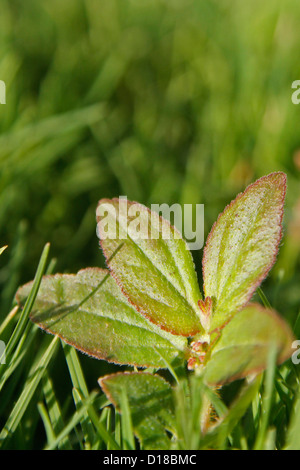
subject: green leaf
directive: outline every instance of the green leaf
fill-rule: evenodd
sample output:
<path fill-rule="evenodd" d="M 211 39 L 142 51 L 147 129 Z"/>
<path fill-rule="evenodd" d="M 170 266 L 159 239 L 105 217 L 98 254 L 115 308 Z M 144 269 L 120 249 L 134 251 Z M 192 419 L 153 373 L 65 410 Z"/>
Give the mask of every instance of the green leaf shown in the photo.
<path fill-rule="evenodd" d="M 208 361 L 204 373 L 204 377 L 207 383 L 211 385 L 219 385 L 254 374 L 259 373 L 267 367 L 270 348 L 275 347 L 277 352 L 277 363 L 281 363 L 290 357 L 293 351 L 292 349 L 293 335 L 289 327 L 285 321 L 279 317 L 275 311 L 266 309 L 258 304 L 249 304 L 234 317 L 222 331 L 220 338 L 212 350 L 211 356 Z"/>
<path fill-rule="evenodd" d="M 201 312 L 197 304 L 201 297 L 191 254 L 186 243 L 177 230 L 155 212 L 148 209 L 143 205 L 122 199 L 104 199 L 99 202 L 97 210 L 97 231 L 104 254 L 113 276 L 130 302 L 140 313 L 163 329 L 177 335 L 190 336 L 203 331 L 200 321 Z M 116 255 L 112 256 L 117 251 Z"/>
<path fill-rule="evenodd" d="M 45 330 L 61 337 L 65 342 L 94 357 L 121 364 L 128 364 L 140 366 L 166 367 L 163 357 L 175 366 L 181 363 L 186 345 L 186 339 L 165 332 L 139 314 L 135 310 L 126 300 L 116 283 L 107 270 L 95 268 L 80 270 L 77 274 L 60 274 L 44 276 L 30 317 L 37 324 Z M 19 289 L 17 293 L 17 300 L 23 305 L 33 283 L 29 283 Z"/>
<path fill-rule="evenodd" d="M 254 292 L 269 272 L 275 261 L 282 234 L 282 225 L 283 210 L 286 188 L 286 175 L 281 172 L 275 172 L 256 181 L 227 206 L 214 225 L 208 237 L 204 251 L 203 262 L 204 295 L 213 299 L 214 310 L 212 319 L 211 330 L 222 327 L 230 318 L 250 300 Z"/>
<path fill-rule="evenodd" d="M 99 384 L 108 398 L 119 411 L 121 409 L 122 395 L 125 390 L 131 414 L 132 425 L 135 433 L 144 449 L 170 449 L 170 440 L 166 432 L 175 433 L 175 421 L 172 388 L 162 377 L 145 373 L 126 373 L 128 372 L 109 375 L 99 379 Z"/>

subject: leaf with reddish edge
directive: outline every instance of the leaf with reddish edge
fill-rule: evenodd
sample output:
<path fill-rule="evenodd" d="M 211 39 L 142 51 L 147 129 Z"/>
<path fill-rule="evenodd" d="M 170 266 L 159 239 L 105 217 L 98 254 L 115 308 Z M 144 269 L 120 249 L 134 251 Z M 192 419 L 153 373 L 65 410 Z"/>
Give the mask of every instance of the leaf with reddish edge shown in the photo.
<path fill-rule="evenodd" d="M 234 380 L 243 378 L 251 374 L 257 374 L 266 368 L 268 359 L 269 352 L 271 347 L 275 346 L 278 352 L 277 361 L 279 365 L 290 357 L 293 352 L 292 345 L 294 338 L 291 330 L 286 322 L 273 310 L 267 309 L 256 303 L 250 303 L 235 316 L 232 319 L 224 328 L 221 332 L 220 338 L 212 349 L 211 355 L 208 359 L 204 372 L 204 378 L 209 385 L 221 385 Z"/>
<path fill-rule="evenodd" d="M 203 266 L 204 294 L 213 299 L 213 312 L 211 326 L 211 330 L 223 327 L 237 311 L 248 303 L 256 289 L 265 278 L 275 261 L 282 234 L 282 223 L 284 202 L 286 190 L 286 175 L 281 172 L 276 172 L 261 178 L 249 186 L 232 201 L 219 216 L 208 237 L 204 251 Z"/>
<path fill-rule="evenodd" d="M 99 384 L 107 397 L 118 410 L 121 411 L 122 395 L 125 390 L 128 401 L 134 432 L 139 439 L 143 449 L 170 449 L 170 439 L 167 435 L 166 430 L 175 434 L 175 420 L 172 387 L 160 376 L 142 372 L 127 372 L 109 375 L 99 379 Z"/>
<path fill-rule="evenodd" d="M 122 199 L 102 199 L 97 208 L 97 231 L 104 254 L 106 258 L 108 267 L 127 298 L 137 311 L 161 328 L 176 335 L 191 336 L 204 331 L 200 321 L 201 312 L 198 305 L 201 296 L 191 254 L 186 243 L 178 231 L 164 219 L 155 212 L 140 204 Z M 113 256 L 117 249 L 117 255 Z"/>
<path fill-rule="evenodd" d="M 76 274 L 60 274 L 44 276 L 31 314 L 31 320 L 46 331 L 59 336 L 63 340 L 81 351 L 99 359 L 120 364 L 128 364 L 143 367 L 152 366 L 162 368 L 166 367 L 165 362 L 162 357 L 175 366 L 183 363 L 187 340 L 164 331 L 137 313 L 135 309 L 128 303 L 108 270 L 96 268 L 89 268 L 80 271 Z M 23 306 L 32 286 L 31 282 L 19 288 L 16 296 L 18 302 Z"/>

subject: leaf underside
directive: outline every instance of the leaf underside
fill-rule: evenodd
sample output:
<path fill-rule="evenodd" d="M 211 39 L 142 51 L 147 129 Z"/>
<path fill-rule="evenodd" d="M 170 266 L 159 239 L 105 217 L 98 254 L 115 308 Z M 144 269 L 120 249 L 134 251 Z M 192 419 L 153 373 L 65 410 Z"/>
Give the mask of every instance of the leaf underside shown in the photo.
<path fill-rule="evenodd" d="M 162 330 L 137 313 L 135 309 L 128 303 L 116 283 L 107 270 L 96 268 L 89 268 L 80 271 L 76 274 L 59 274 L 43 277 L 41 284 L 31 315 L 31 320 L 39 325 L 42 329 L 59 336 L 66 342 L 83 352 L 94 357 L 119 364 L 129 364 L 143 367 L 150 366 L 165 368 L 166 364 L 161 356 L 171 364 L 178 365 L 183 361 L 183 356 L 186 345 L 186 339 L 171 334 Z M 33 284 L 29 283 L 19 289 L 16 296 L 19 303 L 23 306 Z"/>
<path fill-rule="evenodd" d="M 108 398 L 119 411 L 121 408 L 122 393 L 126 392 L 130 410 L 134 432 L 139 439 L 143 449 L 170 449 L 170 440 L 165 430 L 174 433 L 175 426 L 174 409 L 172 395 L 172 388 L 162 377 L 145 373 L 117 373 L 99 379 L 99 384 Z"/>
<path fill-rule="evenodd" d="M 266 368 L 270 349 L 274 346 L 278 352 L 277 361 L 280 364 L 290 357 L 293 351 L 292 347 L 293 335 L 287 323 L 273 310 L 268 310 L 257 304 L 253 303 L 248 305 L 237 314 L 225 327 L 222 331 L 221 336 L 212 351 L 211 356 L 206 366 L 204 376 L 206 381 L 211 385 L 219 385 L 254 374 L 258 373 Z"/>
<path fill-rule="evenodd" d="M 204 251 L 203 262 L 204 295 L 213 298 L 214 309 L 211 330 L 222 327 L 228 320 L 250 300 L 255 290 L 267 275 L 275 261 L 282 234 L 282 225 L 283 209 L 286 190 L 286 175 L 281 172 L 275 172 L 256 181 L 227 206 L 214 225 L 208 237 Z"/>
<path fill-rule="evenodd" d="M 151 211 L 141 204 L 131 202 L 120 199 L 104 199 L 99 202 L 97 210 L 97 231 L 100 241 L 109 269 L 129 301 L 140 313 L 163 329 L 177 335 L 191 336 L 203 331 L 199 318 L 200 314 L 198 304 L 201 297 L 191 254 L 186 243 L 177 230 L 155 212 Z M 164 237 L 165 232 L 168 236 Z"/>

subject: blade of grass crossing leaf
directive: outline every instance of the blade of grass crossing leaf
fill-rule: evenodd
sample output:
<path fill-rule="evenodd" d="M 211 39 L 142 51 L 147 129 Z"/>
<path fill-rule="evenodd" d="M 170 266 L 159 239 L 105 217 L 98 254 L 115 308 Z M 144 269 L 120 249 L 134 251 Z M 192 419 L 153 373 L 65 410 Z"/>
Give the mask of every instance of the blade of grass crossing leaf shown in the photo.
<path fill-rule="evenodd" d="M 106 412 L 106 428 L 109 433 L 112 433 L 112 429 L 113 425 L 112 420 L 112 409 L 111 407 L 107 407 L 105 408 Z M 108 442 L 107 449 L 108 450 L 110 450 L 110 445 Z M 101 417 L 102 419 L 102 416 Z"/>
<path fill-rule="evenodd" d="M 124 450 L 135 450 L 135 442 L 132 423 L 131 414 L 128 400 L 126 390 L 123 388 L 120 397 L 121 422 L 122 435 L 122 439 L 123 445 Z"/>
<path fill-rule="evenodd" d="M 268 429 L 268 425 L 271 407 L 273 397 L 274 383 L 276 363 L 276 359 L 277 353 L 275 346 L 270 349 L 268 360 L 268 366 L 265 374 L 264 387 L 264 393 L 262 398 L 261 413 L 261 420 L 254 447 L 255 450 L 263 450 L 265 447 Z"/>
<path fill-rule="evenodd" d="M 58 338 L 54 337 L 45 352 L 39 360 L 35 362 L 30 372 L 29 377 L 11 413 L 0 434 L 0 447 L 4 445 L 7 437 L 13 435 L 22 418 L 33 395 L 56 349 L 58 342 Z"/>
<path fill-rule="evenodd" d="M 121 449 L 121 440 L 122 442 L 121 433 L 121 420 L 120 415 L 115 409 L 114 411 L 114 419 L 115 423 L 114 430 L 114 437 L 116 442 Z"/>

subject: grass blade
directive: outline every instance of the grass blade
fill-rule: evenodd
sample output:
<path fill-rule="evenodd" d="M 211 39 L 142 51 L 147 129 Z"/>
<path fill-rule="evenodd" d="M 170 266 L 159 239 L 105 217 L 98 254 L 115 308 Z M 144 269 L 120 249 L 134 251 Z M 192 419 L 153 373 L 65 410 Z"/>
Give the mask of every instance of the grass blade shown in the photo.
<path fill-rule="evenodd" d="M 82 370 L 76 350 L 68 345 L 63 344 L 64 349 L 69 370 L 74 389 L 76 390 L 76 397 L 75 404 L 77 409 L 81 409 L 84 400 L 88 398 L 89 394 Z M 113 450 L 119 447 L 112 437 L 101 423 L 92 403 L 90 403 L 86 408 L 85 414 L 83 413 L 80 421 L 83 429 L 89 440 L 89 445 L 92 446 L 96 437 L 94 427 L 99 435 L 107 446 L 108 442 Z M 90 426 L 93 424 L 94 428 Z"/>
<path fill-rule="evenodd" d="M 125 389 L 123 389 L 120 397 L 121 419 L 122 438 L 123 442 L 123 448 L 126 450 L 135 450 L 135 442 L 133 429 L 130 409 L 127 395 Z"/>
<path fill-rule="evenodd" d="M 29 377 L 20 396 L 15 405 L 9 417 L 0 434 L 0 447 L 6 446 L 6 439 L 11 436 L 12 436 L 20 422 L 35 391 L 56 349 L 58 342 L 58 338 L 54 337 L 43 355 L 33 366 L 30 372 Z"/>
<path fill-rule="evenodd" d="M 261 420 L 259 428 L 254 446 L 254 450 L 263 450 L 268 436 L 267 430 L 272 402 L 274 386 L 274 382 L 276 365 L 276 356 L 277 352 L 275 347 L 270 349 L 268 364 L 268 367 L 266 371 L 264 385 L 264 393 L 262 401 L 261 416 Z"/>
<path fill-rule="evenodd" d="M 44 381 L 43 390 L 47 408 L 48 413 L 51 424 L 55 435 L 57 435 L 64 429 L 63 419 L 61 411 L 59 404 L 55 395 L 52 381 L 47 372 L 46 372 L 44 376 Z M 67 437 L 61 441 L 58 445 L 59 449 L 63 449 L 68 450 L 73 449 L 69 438 Z"/>
<path fill-rule="evenodd" d="M 31 291 L 25 303 L 24 308 L 21 314 L 17 324 L 11 336 L 6 348 L 6 361 L 9 358 L 13 350 L 20 338 L 23 332 L 30 313 L 32 309 L 34 302 L 38 292 L 42 277 L 45 271 L 50 245 L 51 244 L 47 243 L 44 248 L 42 253 L 36 273 Z M 3 371 L 3 365 L 0 369 L 0 373 Z M 0 362 L 1 364 L 1 357 Z"/>

